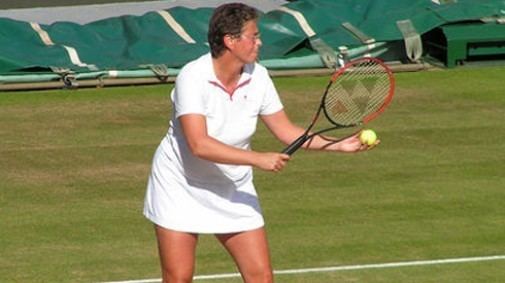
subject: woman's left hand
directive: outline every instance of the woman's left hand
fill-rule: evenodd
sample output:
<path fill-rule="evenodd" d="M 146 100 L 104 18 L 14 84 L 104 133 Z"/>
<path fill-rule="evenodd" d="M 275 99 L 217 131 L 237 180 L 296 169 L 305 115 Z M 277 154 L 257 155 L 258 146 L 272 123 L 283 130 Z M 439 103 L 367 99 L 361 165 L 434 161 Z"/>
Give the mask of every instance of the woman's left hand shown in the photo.
<path fill-rule="evenodd" d="M 343 152 L 356 152 L 368 150 L 372 149 L 380 143 L 380 140 L 378 140 L 373 144 L 371 145 L 363 144 L 360 140 L 359 136 L 361 132 L 359 132 L 352 135 L 341 140 L 335 144 L 336 148 L 336 150 Z"/>

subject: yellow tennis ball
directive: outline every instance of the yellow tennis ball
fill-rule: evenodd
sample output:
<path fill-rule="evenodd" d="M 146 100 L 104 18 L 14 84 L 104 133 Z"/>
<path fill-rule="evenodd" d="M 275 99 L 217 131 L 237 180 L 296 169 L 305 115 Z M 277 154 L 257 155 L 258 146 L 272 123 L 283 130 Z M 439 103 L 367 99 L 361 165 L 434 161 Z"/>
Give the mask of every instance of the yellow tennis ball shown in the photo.
<path fill-rule="evenodd" d="M 359 137 L 362 144 L 371 145 L 372 145 L 376 142 L 377 138 L 377 137 L 376 133 L 372 130 L 371 129 L 367 129 L 362 131 Z"/>

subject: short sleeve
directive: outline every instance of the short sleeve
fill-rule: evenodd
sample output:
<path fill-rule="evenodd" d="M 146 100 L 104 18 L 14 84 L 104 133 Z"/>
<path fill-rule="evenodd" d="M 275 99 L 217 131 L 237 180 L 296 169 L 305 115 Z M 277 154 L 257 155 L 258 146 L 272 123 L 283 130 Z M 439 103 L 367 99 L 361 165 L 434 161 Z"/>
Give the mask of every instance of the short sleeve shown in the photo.
<path fill-rule="evenodd" d="M 205 114 L 205 105 L 204 100 L 205 100 L 202 80 L 194 66 L 188 66 L 187 68 L 183 68 L 176 79 L 175 86 L 171 93 L 171 97 L 174 107 L 175 119 L 185 114 Z"/>
<path fill-rule="evenodd" d="M 277 91 L 271 79 L 268 75 L 269 74 L 265 73 L 265 79 L 264 77 L 265 83 L 265 93 L 262 105 L 260 111 L 259 115 L 267 115 L 275 113 L 283 109 L 283 106 Z"/>

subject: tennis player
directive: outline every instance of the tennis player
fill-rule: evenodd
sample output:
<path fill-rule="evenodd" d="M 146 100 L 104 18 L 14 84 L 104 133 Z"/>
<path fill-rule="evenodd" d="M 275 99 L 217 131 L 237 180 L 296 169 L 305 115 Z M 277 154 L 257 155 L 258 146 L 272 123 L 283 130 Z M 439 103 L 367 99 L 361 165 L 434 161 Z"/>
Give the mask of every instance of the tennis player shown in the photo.
<path fill-rule="evenodd" d="M 171 96 L 173 106 L 172 117 L 167 135 L 163 138 L 154 156 L 145 199 L 144 215 L 154 223 L 162 270 L 163 282 L 192 282 L 195 262 L 195 251 L 199 234 L 213 234 L 232 256 L 245 282 L 273 282 L 273 275 L 262 214 L 253 182 L 252 167 L 278 173 L 285 167 L 290 157 L 285 154 L 274 152 L 258 152 L 250 149 L 250 140 L 255 131 L 258 117 L 262 120 L 275 137 L 287 145 L 303 133 L 304 129 L 291 123 L 283 109 L 279 96 L 265 68 L 256 63 L 261 42 L 257 24 L 258 15 L 255 9 L 243 4 L 233 3 L 223 5 L 215 9 L 209 24 L 208 39 L 211 51 L 183 67 L 178 75 Z M 354 152 L 366 149 L 355 135 L 328 146 L 328 141 L 318 137 L 311 142 L 310 147 L 345 152 Z"/>

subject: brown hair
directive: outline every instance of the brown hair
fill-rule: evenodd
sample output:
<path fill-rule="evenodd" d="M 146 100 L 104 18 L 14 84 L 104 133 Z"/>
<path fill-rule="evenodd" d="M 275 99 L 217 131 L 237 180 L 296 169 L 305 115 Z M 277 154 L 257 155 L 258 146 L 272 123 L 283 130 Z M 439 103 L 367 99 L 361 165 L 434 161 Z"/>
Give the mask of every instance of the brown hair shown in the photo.
<path fill-rule="evenodd" d="M 215 58 L 219 57 L 226 48 L 223 39 L 225 35 L 239 36 L 245 23 L 252 20 L 257 20 L 258 14 L 256 9 L 247 5 L 240 3 L 230 3 L 219 6 L 215 9 L 209 23 L 208 34 L 208 41 L 212 56 Z"/>

